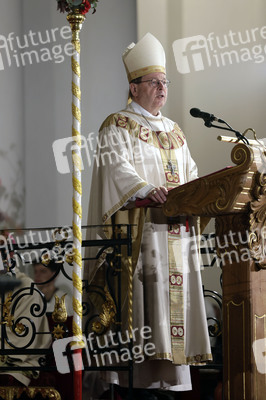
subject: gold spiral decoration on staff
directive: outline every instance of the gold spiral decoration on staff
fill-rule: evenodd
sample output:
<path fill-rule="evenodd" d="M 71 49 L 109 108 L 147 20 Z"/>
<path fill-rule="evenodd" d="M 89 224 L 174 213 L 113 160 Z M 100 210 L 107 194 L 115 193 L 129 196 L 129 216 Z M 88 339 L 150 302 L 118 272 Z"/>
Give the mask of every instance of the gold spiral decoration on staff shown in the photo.
<path fill-rule="evenodd" d="M 132 258 L 130 255 L 128 258 L 128 330 L 130 339 L 132 339 L 133 321 L 133 275 Z"/>
<path fill-rule="evenodd" d="M 73 54 L 71 59 L 72 71 L 72 136 L 73 140 L 72 151 L 73 173 L 72 181 L 73 187 L 73 271 L 72 275 L 73 285 L 73 336 L 76 336 L 81 343 L 82 340 L 82 257 L 81 253 L 82 245 L 82 233 L 81 229 L 82 213 L 82 208 L 81 201 L 82 195 L 81 172 L 82 163 L 81 156 L 81 106 L 80 74 L 80 39 L 79 34 L 85 19 L 85 15 L 79 14 L 78 10 L 75 10 L 66 16 L 72 31 L 72 36 Z"/>

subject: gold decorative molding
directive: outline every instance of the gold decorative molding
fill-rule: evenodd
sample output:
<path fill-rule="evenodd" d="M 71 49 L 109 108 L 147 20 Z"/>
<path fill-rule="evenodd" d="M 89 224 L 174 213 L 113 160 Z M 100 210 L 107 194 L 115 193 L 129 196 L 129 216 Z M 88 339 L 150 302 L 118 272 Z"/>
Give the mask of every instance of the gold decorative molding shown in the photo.
<path fill-rule="evenodd" d="M 9 292 L 7 295 L 3 305 L 3 322 L 0 323 L 0 324 L 4 324 L 8 327 L 11 328 L 13 324 L 14 319 L 14 315 L 12 315 L 11 310 L 12 296 L 12 292 Z"/>
<path fill-rule="evenodd" d="M 265 151 L 259 147 L 249 147 L 242 143 L 236 145 L 231 152 L 231 159 L 236 166 L 226 168 L 222 170 L 189 182 L 174 189 L 168 193 L 167 200 L 163 207 L 164 215 L 173 217 L 181 215 L 185 215 L 207 217 L 215 217 L 218 224 L 218 219 L 222 219 L 226 216 L 231 220 L 227 227 L 221 227 L 217 233 L 226 234 L 231 233 L 233 228 L 233 234 L 240 233 L 244 234 L 248 233 L 246 244 L 241 241 L 234 248 L 234 242 L 232 239 L 233 250 L 249 252 L 249 257 L 255 261 L 258 268 L 266 269 L 266 162 Z M 225 251 L 232 250 L 232 248 Z"/>
<path fill-rule="evenodd" d="M 117 312 L 115 303 L 108 289 L 105 285 L 104 290 L 106 299 L 102 306 L 102 313 L 99 315 L 98 320 L 93 322 L 92 327 L 92 331 L 93 331 L 98 335 L 104 334 L 110 326 L 112 322 L 115 322 L 115 316 Z"/>
<path fill-rule="evenodd" d="M 250 200 L 249 191 L 252 184 L 252 176 L 256 170 L 254 163 L 254 159 L 253 152 L 250 148 L 243 144 L 238 144 L 232 149 L 231 158 L 236 166 L 226 168 L 222 170 L 189 182 L 174 189 L 169 192 L 166 203 L 163 206 L 163 213 L 168 216 L 189 215 L 196 215 L 212 217 L 219 215 L 231 213 L 239 213 L 247 210 L 247 205 Z"/>
<path fill-rule="evenodd" d="M 22 335 L 25 331 L 26 329 L 25 325 L 21 323 L 17 323 L 15 327 L 15 331 L 18 335 Z"/>
<path fill-rule="evenodd" d="M 251 253 L 251 255 L 256 262 L 259 268 L 266 269 L 266 173 L 258 171 L 255 177 L 255 183 L 254 187 L 252 191 L 252 200 L 250 203 L 250 217 L 249 221 L 250 227 L 250 235 L 249 246 Z"/>
<path fill-rule="evenodd" d="M 66 332 L 65 331 L 64 327 L 63 327 L 59 324 L 56 325 L 58 326 L 55 326 L 52 332 L 53 336 L 54 340 L 63 339 Z"/>
<path fill-rule="evenodd" d="M 1 397 L 6 400 L 20 399 L 20 398 L 22 394 L 26 394 L 30 399 L 34 399 L 37 394 L 41 394 L 41 395 L 45 400 L 48 396 L 48 399 L 53 400 L 61 400 L 61 396 L 57 390 L 51 387 L 19 387 L 11 386 L 9 387 L 0 387 L 0 397 Z"/>
<path fill-rule="evenodd" d="M 85 16 L 79 13 L 79 10 L 74 10 L 74 11 L 67 15 L 67 19 L 70 25 L 72 32 L 72 40 L 75 42 L 79 42 L 80 40 L 80 36 L 79 38 L 80 32 L 80 31 L 85 20 Z"/>
<path fill-rule="evenodd" d="M 66 293 L 60 298 L 56 295 L 54 295 L 55 301 L 54 310 L 52 314 L 52 318 L 54 322 L 58 323 L 59 322 L 65 322 L 67 319 L 67 312 L 65 302 L 65 296 L 68 294 Z"/>

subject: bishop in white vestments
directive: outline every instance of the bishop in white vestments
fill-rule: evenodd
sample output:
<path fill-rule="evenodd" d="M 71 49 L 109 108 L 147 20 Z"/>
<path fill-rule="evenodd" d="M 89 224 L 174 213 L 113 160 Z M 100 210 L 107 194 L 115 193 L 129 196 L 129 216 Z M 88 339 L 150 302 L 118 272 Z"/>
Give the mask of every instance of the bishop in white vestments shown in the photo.
<path fill-rule="evenodd" d="M 164 215 L 160 206 L 166 201 L 168 191 L 197 177 L 197 168 L 190 154 L 185 136 L 177 123 L 163 116 L 160 110 L 166 102 L 169 82 L 166 77 L 164 49 L 159 41 L 152 35 L 148 33 L 136 44 L 130 45 L 122 55 L 129 82 L 131 102 L 125 109 L 108 117 L 101 126 L 98 141 L 98 149 L 93 174 L 89 211 L 88 224 L 130 223 L 134 224 L 133 231 L 133 328 L 150 327 L 151 335 L 150 342 L 154 343 L 154 354 L 142 362 L 134 364 L 134 388 L 157 388 L 181 391 L 191 390 L 189 365 L 193 364 L 204 363 L 211 359 L 211 354 L 201 280 L 198 243 L 198 219 L 182 217 L 170 220 Z M 127 376 L 116 372 L 106 373 L 106 379 L 110 382 L 123 386 L 127 386 Z M 100 261 L 97 265 L 89 266 L 85 272 L 85 278 L 91 282 L 96 279 L 102 267 Z M 136 199 L 148 199 L 159 207 L 136 208 Z M 111 227 L 98 232 L 99 237 L 111 237 Z M 123 293 L 124 306 L 127 307 L 126 293 Z"/>

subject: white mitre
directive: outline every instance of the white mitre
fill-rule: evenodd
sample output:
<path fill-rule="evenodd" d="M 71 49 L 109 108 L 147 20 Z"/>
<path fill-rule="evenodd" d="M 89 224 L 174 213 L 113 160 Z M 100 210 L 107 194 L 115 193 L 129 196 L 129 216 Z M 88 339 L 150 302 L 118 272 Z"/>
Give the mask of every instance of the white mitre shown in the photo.
<path fill-rule="evenodd" d="M 128 80 L 130 82 L 134 79 L 148 74 L 154 72 L 161 72 L 166 73 L 165 66 L 166 62 L 164 49 L 162 45 L 151 33 L 147 33 L 137 44 L 131 43 L 127 48 L 123 54 L 122 58 L 126 69 Z"/>

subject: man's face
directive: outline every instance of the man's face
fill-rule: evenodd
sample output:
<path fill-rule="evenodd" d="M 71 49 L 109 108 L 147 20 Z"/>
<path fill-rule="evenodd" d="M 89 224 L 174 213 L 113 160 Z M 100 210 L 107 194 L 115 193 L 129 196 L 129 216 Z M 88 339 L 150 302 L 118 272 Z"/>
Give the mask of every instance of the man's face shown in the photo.
<path fill-rule="evenodd" d="M 133 96 L 133 100 L 136 102 L 152 114 L 157 115 L 160 109 L 165 105 L 167 98 L 167 87 L 161 83 L 154 88 L 149 80 L 154 79 L 160 80 L 162 81 L 166 80 L 165 74 L 161 72 L 154 72 L 156 73 L 151 73 L 142 77 L 142 82 L 138 84 L 130 83 L 130 89 Z M 150 82 L 144 82 L 148 80 Z"/>
<path fill-rule="evenodd" d="M 50 269 L 46 267 L 41 264 L 38 264 L 34 266 L 34 282 L 38 284 L 39 283 L 43 283 L 49 280 L 55 273 L 50 270 Z M 39 284 L 40 289 L 41 289 L 50 285 L 52 283 L 46 283 L 48 284 L 40 285 Z"/>

